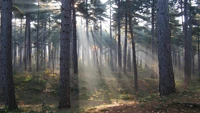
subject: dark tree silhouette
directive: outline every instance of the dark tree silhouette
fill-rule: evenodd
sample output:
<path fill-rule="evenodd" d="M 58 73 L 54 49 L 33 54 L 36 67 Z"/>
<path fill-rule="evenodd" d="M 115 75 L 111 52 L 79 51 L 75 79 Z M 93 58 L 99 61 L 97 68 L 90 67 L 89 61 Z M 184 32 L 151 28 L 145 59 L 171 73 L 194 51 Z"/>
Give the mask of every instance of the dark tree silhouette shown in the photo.
<path fill-rule="evenodd" d="M 0 72 L 1 75 L 0 76 L 3 77 L 3 87 L 5 100 L 5 106 L 7 106 L 9 110 L 18 109 L 15 96 L 14 84 L 13 80 L 12 63 L 12 27 L 12 0 L 4 0 L 2 1 L 1 16 L 1 51 L 0 55 L 1 67 L 2 65 Z"/>
<path fill-rule="evenodd" d="M 62 3 L 61 10 L 61 31 L 60 48 L 60 82 L 59 99 L 59 105 L 58 107 L 59 109 L 64 108 L 69 108 L 71 107 L 70 96 L 70 46 L 71 28 L 71 0 L 62 0 L 61 3 Z"/>
<path fill-rule="evenodd" d="M 159 0 L 157 3 L 157 26 L 158 44 L 158 50 L 159 68 L 159 91 L 161 96 L 170 94 L 171 93 L 175 92 L 175 85 L 173 69 L 172 63 L 171 52 L 171 40 L 170 33 L 168 7 L 169 1 L 167 0 Z"/>

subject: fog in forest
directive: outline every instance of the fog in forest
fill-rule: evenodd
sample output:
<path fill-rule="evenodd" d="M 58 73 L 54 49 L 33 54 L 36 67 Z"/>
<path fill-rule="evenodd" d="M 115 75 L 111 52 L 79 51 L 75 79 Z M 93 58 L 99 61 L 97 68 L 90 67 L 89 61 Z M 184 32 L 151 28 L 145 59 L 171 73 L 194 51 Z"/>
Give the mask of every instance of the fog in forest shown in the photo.
<path fill-rule="evenodd" d="M 176 113 L 180 112 L 187 113 L 193 112 L 198 113 L 200 106 L 199 100 L 200 92 L 200 67 L 199 36 L 200 2 L 193 0 L 180 0 L 176 1 L 170 0 L 110 0 L 106 1 L 96 0 L 77 1 L 73 0 L 4 0 L 0 2 L 1 11 L 0 60 L 0 113 L 87 113 L 126 113 L 165 112 Z"/>

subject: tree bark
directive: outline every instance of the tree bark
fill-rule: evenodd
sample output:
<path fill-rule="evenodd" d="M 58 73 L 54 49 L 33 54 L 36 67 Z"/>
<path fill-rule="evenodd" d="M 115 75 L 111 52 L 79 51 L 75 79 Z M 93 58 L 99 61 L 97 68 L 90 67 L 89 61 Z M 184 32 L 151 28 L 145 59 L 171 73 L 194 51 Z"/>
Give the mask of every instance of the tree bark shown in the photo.
<path fill-rule="evenodd" d="M 25 15 L 28 17 L 26 17 L 27 21 L 27 24 L 26 22 L 27 26 L 27 33 L 26 31 L 27 35 L 26 34 L 27 38 L 25 39 L 29 39 L 27 41 L 27 47 L 28 45 L 27 49 L 27 53 L 28 55 L 27 56 L 28 60 L 27 58 L 28 62 L 28 68 L 30 72 L 32 70 L 31 63 L 32 63 L 31 60 L 31 54 L 32 50 L 31 45 L 31 34 L 30 30 L 31 32 L 30 27 L 30 15 L 29 14 Z"/>
<path fill-rule="evenodd" d="M 75 5 L 75 1 L 73 0 L 72 0 L 73 4 L 72 2 L 73 6 L 73 63 L 74 73 L 77 74 L 78 74 L 78 62 L 77 47 L 77 38 L 76 31 L 77 33 L 76 22 L 76 10 L 74 6 Z"/>
<path fill-rule="evenodd" d="M 185 18 L 184 27 L 184 37 L 185 41 L 183 42 L 185 42 L 184 47 L 185 45 L 185 51 L 184 55 L 185 59 L 184 57 L 185 62 L 184 69 L 184 77 L 185 85 L 188 86 L 191 80 L 191 45 L 192 47 L 191 41 L 191 37 L 189 35 L 189 25 L 188 27 L 189 23 L 188 24 L 189 20 L 189 15 L 188 11 L 189 13 L 188 4 L 188 0 L 184 0 L 184 18 L 185 16 L 184 20 Z"/>
<path fill-rule="evenodd" d="M 62 3 L 61 10 L 61 29 L 60 50 L 60 82 L 59 99 L 59 105 L 58 107 L 59 109 L 64 108 L 69 108 L 71 107 L 70 94 L 70 46 L 71 28 L 71 0 L 62 0 L 61 3 Z"/>
<path fill-rule="evenodd" d="M 112 32 L 112 12 L 111 8 L 112 8 L 111 4 L 111 0 L 110 1 L 110 38 L 111 42 L 110 47 L 110 66 L 112 71 L 114 71 L 113 62 L 113 53 L 112 48 L 113 50 L 113 45 L 114 41 L 113 43 Z"/>
<path fill-rule="evenodd" d="M 15 96 L 15 92 L 13 79 L 12 62 L 12 0 L 4 0 L 2 1 L 1 16 L 1 45 L 1 51 L 0 55 L 1 65 L 2 66 L 0 72 L 1 75 L 0 76 L 3 77 L 3 86 L 5 97 L 5 106 L 7 106 L 9 110 L 18 109 Z"/>
<path fill-rule="evenodd" d="M 154 50 L 154 45 L 155 31 L 155 0 L 152 0 L 152 5 L 151 9 L 152 7 L 151 18 L 152 16 L 151 23 L 152 26 L 151 31 L 151 37 L 152 35 L 151 39 L 152 37 L 151 42 L 151 47 L 152 57 L 151 55 L 152 59 L 152 65 L 151 63 L 152 67 L 151 65 L 152 70 L 151 68 L 152 72 L 151 73 L 151 78 L 155 78 L 154 65 L 155 62 L 154 53 L 155 55 Z"/>
<path fill-rule="evenodd" d="M 126 11 L 125 18 L 125 37 L 124 48 L 124 52 L 123 56 L 124 55 L 123 62 L 124 66 L 123 64 L 123 72 L 126 73 L 127 59 L 127 20 L 128 16 L 127 18 L 127 13 Z"/>
<path fill-rule="evenodd" d="M 158 43 L 158 51 L 159 69 L 159 91 L 161 96 L 170 94 L 171 93 L 175 92 L 175 85 L 173 69 L 172 63 L 171 52 L 171 40 L 170 33 L 169 20 L 168 7 L 169 1 L 167 0 L 159 0 L 157 3 L 157 25 Z"/>
<path fill-rule="evenodd" d="M 36 70 L 38 73 L 39 69 L 39 0 L 38 1 L 38 5 L 37 18 L 37 32 L 36 45 Z"/>
<path fill-rule="evenodd" d="M 198 33 L 198 72 L 199 72 L 198 76 L 200 77 L 200 41 L 199 30 Z"/>
<path fill-rule="evenodd" d="M 138 90 L 138 80 L 137 65 L 136 56 L 135 45 L 133 33 L 132 22 L 132 17 L 130 11 L 129 12 L 129 27 L 132 41 L 132 48 L 133 62 L 134 73 L 134 77 L 135 91 L 136 93 Z"/>
<path fill-rule="evenodd" d="M 118 72 L 119 76 L 121 76 L 122 66 L 121 51 L 121 21 L 120 23 L 121 19 L 121 9 L 120 11 L 121 7 L 121 1 L 119 0 L 117 0 L 118 4 L 117 2 L 118 10 L 117 20 L 118 34 Z"/>

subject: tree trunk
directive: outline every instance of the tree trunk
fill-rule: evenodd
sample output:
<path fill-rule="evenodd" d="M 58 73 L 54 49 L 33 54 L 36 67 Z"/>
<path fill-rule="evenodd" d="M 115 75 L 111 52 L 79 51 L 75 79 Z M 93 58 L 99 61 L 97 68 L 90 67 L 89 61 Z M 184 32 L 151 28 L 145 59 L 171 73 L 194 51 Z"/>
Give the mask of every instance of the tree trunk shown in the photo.
<path fill-rule="evenodd" d="M 102 44 L 103 46 L 102 37 L 103 39 L 102 34 L 102 21 L 100 19 L 100 56 L 99 54 L 100 59 L 99 62 L 100 62 L 99 66 L 100 68 L 100 72 L 102 68 L 102 58 L 103 48 Z"/>
<path fill-rule="evenodd" d="M 25 37 L 24 44 L 24 68 L 26 72 L 27 70 L 27 39 L 28 25 L 28 16 L 26 14 L 26 20 L 25 31 L 25 35 L 24 39 Z"/>
<path fill-rule="evenodd" d="M 43 56 L 43 64 L 45 70 L 46 68 L 46 46 L 47 34 L 46 36 L 47 30 L 46 32 L 47 25 L 46 27 L 47 22 L 44 22 L 44 30 L 43 43 L 43 51 L 44 49 Z"/>
<path fill-rule="evenodd" d="M 161 96 L 170 94 L 171 93 L 175 92 L 175 85 L 173 69 L 172 63 L 171 52 L 171 40 L 170 33 L 169 20 L 168 7 L 169 1 L 167 0 L 159 0 L 157 3 L 158 10 L 157 11 L 157 24 L 158 44 L 158 51 L 159 69 L 159 91 Z"/>
<path fill-rule="evenodd" d="M 25 15 L 28 17 L 26 17 L 27 21 L 27 24 L 26 22 L 27 26 L 27 33 L 26 31 L 27 35 L 26 35 L 28 40 L 27 43 L 27 47 L 28 45 L 27 50 L 28 56 L 27 54 L 28 60 L 27 58 L 28 62 L 28 67 L 30 72 L 32 70 L 31 65 L 31 54 L 32 50 L 31 45 L 31 36 L 30 32 L 31 34 L 30 30 L 31 32 L 30 27 L 30 15 L 29 14 Z"/>
<path fill-rule="evenodd" d="M 121 1 L 119 0 L 117 0 L 118 4 L 117 2 L 118 8 L 117 22 L 118 32 L 118 73 L 120 77 L 121 75 L 122 67 L 121 52 L 121 22 L 120 24 L 121 16 Z"/>
<path fill-rule="evenodd" d="M 0 57 L 1 61 L 1 71 L 0 73 L 3 78 L 3 86 L 5 97 L 5 106 L 7 106 L 9 110 L 18 109 L 15 96 L 15 92 L 13 79 L 12 62 L 12 0 L 4 0 L 2 1 L 1 16 L 1 43 L 0 41 L 1 49 Z"/>
<path fill-rule="evenodd" d="M 137 65 L 136 56 L 135 45 L 133 33 L 132 22 L 132 17 L 130 11 L 129 13 L 129 27 L 132 41 L 132 49 L 133 61 L 134 75 L 135 88 L 135 92 L 139 91 L 138 90 L 138 80 Z"/>
<path fill-rule="evenodd" d="M 131 72 L 131 50 L 128 46 L 128 56 L 127 60 L 128 62 L 127 63 L 128 71 Z"/>
<path fill-rule="evenodd" d="M 37 18 L 37 32 L 36 45 L 36 70 L 38 73 L 39 69 L 39 0 L 38 1 L 38 5 Z"/>
<path fill-rule="evenodd" d="M 199 30 L 198 33 L 198 73 L 199 71 L 198 75 L 200 78 L 200 41 Z"/>
<path fill-rule="evenodd" d="M 14 52 L 13 56 L 14 58 L 13 69 L 16 70 L 17 58 L 17 41 L 13 41 L 13 54 Z"/>
<path fill-rule="evenodd" d="M 48 67 L 50 70 L 51 66 L 51 42 L 50 38 L 51 32 L 51 17 L 49 13 L 49 27 L 48 38 L 49 36 L 48 43 Z"/>
<path fill-rule="evenodd" d="M 110 47 L 110 66 L 112 71 L 114 71 L 113 62 L 113 52 L 112 54 L 113 45 L 114 41 L 113 43 L 112 32 L 112 12 L 111 8 L 112 8 L 111 4 L 111 0 L 110 1 L 110 40 L 111 40 L 110 44 L 111 42 Z"/>
<path fill-rule="evenodd" d="M 184 20 L 185 18 L 184 27 L 184 37 L 185 41 L 183 42 L 185 42 L 184 47 L 185 45 L 185 56 L 184 54 L 185 60 L 184 58 L 185 62 L 184 69 L 184 73 L 185 79 L 184 77 L 185 85 L 188 86 L 191 80 L 191 45 L 192 47 L 191 42 L 191 37 L 189 35 L 189 29 L 188 24 L 189 26 L 188 21 L 189 21 L 188 18 L 189 16 L 188 9 L 189 11 L 188 7 L 188 3 L 187 1 L 189 0 L 184 0 L 184 18 L 185 16 Z"/>
<path fill-rule="evenodd" d="M 123 65 L 124 63 L 123 68 L 123 72 L 126 73 L 126 68 L 127 64 L 126 60 L 127 62 L 127 57 L 126 59 L 127 55 L 127 12 L 125 15 L 125 37 L 124 48 L 124 52 Z"/>
<path fill-rule="evenodd" d="M 22 18 L 21 20 L 20 29 L 20 33 L 21 35 L 19 41 L 19 66 L 21 69 L 22 63 L 22 45 L 20 44 L 24 43 L 22 41 L 23 36 L 22 35 L 22 28 L 23 30 L 22 25 L 23 27 L 22 22 Z"/>
<path fill-rule="evenodd" d="M 89 29 L 88 31 L 89 27 L 89 24 L 88 17 L 86 17 L 86 35 L 87 39 L 86 48 L 88 49 L 84 49 L 86 53 L 86 61 L 88 66 L 90 66 L 89 59 L 90 61 L 89 48 Z M 88 10 L 88 0 L 86 0 L 86 7 L 87 13 L 89 13 Z"/>
<path fill-rule="evenodd" d="M 59 99 L 59 105 L 58 107 L 59 109 L 64 108 L 69 108 L 71 107 L 70 96 L 70 46 L 71 28 L 71 0 L 62 0 L 61 16 L 61 29 L 60 50 L 60 82 Z"/>
<path fill-rule="evenodd" d="M 77 38 L 76 31 L 77 33 L 76 22 L 76 14 L 75 7 L 73 7 L 73 63 L 74 73 L 77 74 L 78 74 L 78 62 L 77 47 Z M 73 0 L 72 0 L 73 4 L 72 2 L 73 6 L 75 5 L 75 1 Z"/>
<path fill-rule="evenodd" d="M 151 18 L 152 16 L 151 23 L 152 26 L 151 31 L 151 37 L 152 35 L 151 43 L 151 47 L 152 57 L 151 55 L 152 59 L 152 60 L 151 64 L 152 62 L 151 66 L 152 64 L 151 69 L 152 67 L 151 71 L 152 70 L 151 74 L 151 78 L 155 78 L 155 71 L 154 73 L 155 69 L 153 68 L 155 68 L 154 64 L 155 62 L 154 53 L 155 55 L 154 48 L 155 50 L 154 45 L 155 31 L 155 0 L 152 0 L 152 5 L 151 9 L 152 7 Z"/>

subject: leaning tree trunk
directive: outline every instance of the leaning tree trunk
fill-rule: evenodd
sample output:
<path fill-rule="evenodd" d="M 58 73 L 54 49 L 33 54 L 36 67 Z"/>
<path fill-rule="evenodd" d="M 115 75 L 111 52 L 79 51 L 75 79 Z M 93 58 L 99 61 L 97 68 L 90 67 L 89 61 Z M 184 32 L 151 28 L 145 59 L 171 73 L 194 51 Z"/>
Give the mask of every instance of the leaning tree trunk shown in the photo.
<path fill-rule="evenodd" d="M 60 50 L 60 82 L 59 99 L 59 105 L 58 107 L 59 109 L 64 108 L 69 108 L 71 107 L 70 96 L 70 46 L 71 28 L 71 0 L 62 0 L 61 3 L 62 3 L 61 14 L 61 27 Z"/>
<path fill-rule="evenodd" d="M 1 68 L 0 73 L 3 78 L 3 85 L 5 100 L 4 99 L 5 105 L 6 106 L 7 106 L 9 110 L 18 109 L 15 96 L 14 84 L 13 79 L 12 62 L 12 0 L 4 0 L 2 1 L 1 16 L 1 43 L 0 41 L 1 49 L 0 57 L 1 63 Z"/>
<path fill-rule="evenodd" d="M 170 31 L 169 22 L 168 5 L 169 0 L 159 0 L 157 3 L 158 10 L 157 13 L 157 25 L 158 43 L 158 51 L 159 69 L 159 91 L 161 96 L 170 94 L 171 93 L 175 92 L 175 85 L 173 69 L 172 63 L 171 52 L 171 44 Z"/>

